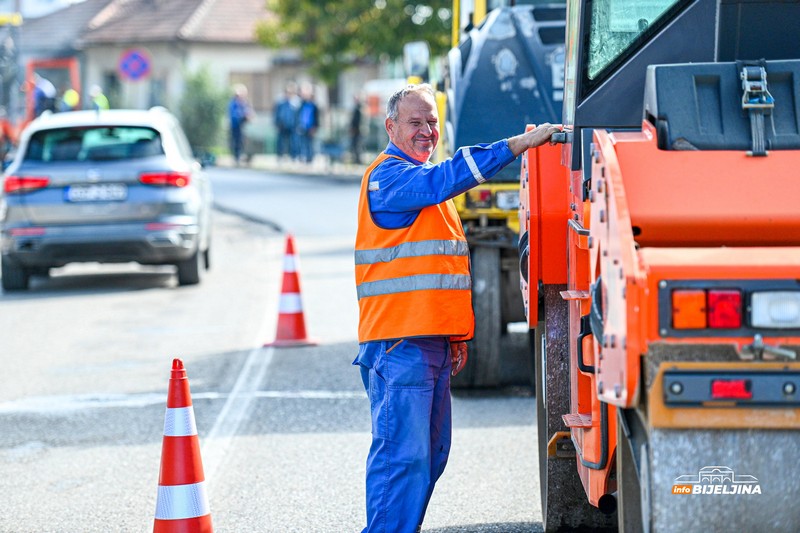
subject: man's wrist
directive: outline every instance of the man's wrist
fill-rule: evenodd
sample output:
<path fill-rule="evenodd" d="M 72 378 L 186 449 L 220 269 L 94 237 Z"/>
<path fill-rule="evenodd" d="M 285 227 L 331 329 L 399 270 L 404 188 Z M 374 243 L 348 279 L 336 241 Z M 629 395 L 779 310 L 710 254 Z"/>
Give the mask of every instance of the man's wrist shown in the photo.
<path fill-rule="evenodd" d="M 515 157 L 517 157 L 526 151 L 529 147 L 527 140 L 526 134 L 521 134 L 512 137 L 508 139 L 508 145 L 509 149 Z"/>

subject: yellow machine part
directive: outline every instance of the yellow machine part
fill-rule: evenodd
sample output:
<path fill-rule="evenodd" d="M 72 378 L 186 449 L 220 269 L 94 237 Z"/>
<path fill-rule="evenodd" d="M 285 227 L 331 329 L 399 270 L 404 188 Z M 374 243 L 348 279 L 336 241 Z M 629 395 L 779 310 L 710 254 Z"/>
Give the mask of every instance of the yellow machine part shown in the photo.
<path fill-rule="evenodd" d="M 518 204 L 505 208 L 497 207 L 499 202 L 503 205 L 503 201 L 509 201 L 512 197 L 518 200 L 519 188 L 519 183 L 493 183 L 487 182 L 453 199 L 456 208 L 462 221 L 479 220 L 483 217 L 496 220 L 505 219 L 508 227 L 515 233 L 519 233 Z M 491 203 L 491 207 L 476 207 L 487 203 Z"/>

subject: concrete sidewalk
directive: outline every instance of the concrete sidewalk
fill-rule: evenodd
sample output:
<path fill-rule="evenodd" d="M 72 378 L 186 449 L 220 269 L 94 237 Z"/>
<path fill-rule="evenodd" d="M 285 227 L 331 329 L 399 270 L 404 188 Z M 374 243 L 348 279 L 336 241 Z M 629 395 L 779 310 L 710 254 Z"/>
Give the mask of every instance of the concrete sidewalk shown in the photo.
<path fill-rule="evenodd" d="M 324 155 L 318 153 L 311 163 L 282 159 L 273 154 L 255 154 L 248 163 L 240 163 L 239 167 L 265 171 L 270 173 L 298 175 L 313 177 L 323 177 L 346 181 L 360 182 L 367 167 L 366 164 L 359 165 L 355 164 L 332 161 Z M 217 158 L 216 165 L 220 167 L 231 168 L 235 167 L 232 156 L 228 155 L 222 155 Z M 373 155 L 364 155 L 364 161 L 373 161 Z"/>

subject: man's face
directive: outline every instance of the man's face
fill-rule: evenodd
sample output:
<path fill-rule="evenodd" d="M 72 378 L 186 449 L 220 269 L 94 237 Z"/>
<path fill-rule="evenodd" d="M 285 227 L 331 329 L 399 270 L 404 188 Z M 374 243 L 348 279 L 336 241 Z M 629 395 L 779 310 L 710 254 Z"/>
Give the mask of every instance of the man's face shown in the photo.
<path fill-rule="evenodd" d="M 433 96 L 424 92 L 416 92 L 407 95 L 399 103 L 397 120 L 386 119 L 385 126 L 391 142 L 409 156 L 420 162 L 427 162 L 431 156 L 439 140 L 439 132 L 438 113 Z"/>

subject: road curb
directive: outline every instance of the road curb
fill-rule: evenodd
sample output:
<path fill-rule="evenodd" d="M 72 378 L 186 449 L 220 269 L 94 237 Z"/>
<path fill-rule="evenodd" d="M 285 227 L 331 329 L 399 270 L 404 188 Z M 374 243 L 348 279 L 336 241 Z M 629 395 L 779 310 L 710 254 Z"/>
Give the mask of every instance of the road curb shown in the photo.
<path fill-rule="evenodd" d="M 332 162 L 326 156 L 317 155 L 313 161 L 309 163 L 289 160 L 283 160 L 274 155 L 266 154 L 254 155 L 247 163 L 235 164 L 230 156 L 220 156 L 216 162 L 216 166 L 222 168 L 237 168 L 264 171 L 271 174 L 293 175 L 306 178 L 320 178 L 349 183 L 360 182 L 368 165 L 361 165 L 337 162 Z"/>

